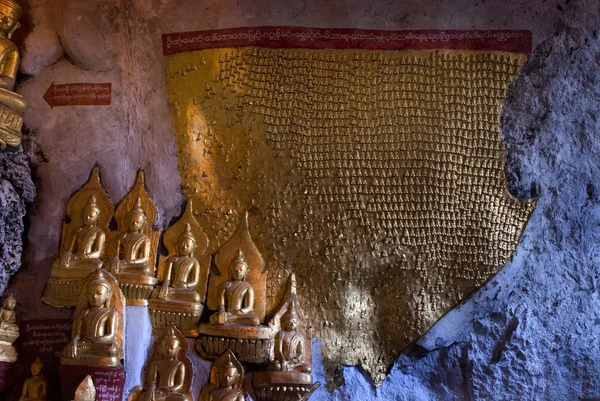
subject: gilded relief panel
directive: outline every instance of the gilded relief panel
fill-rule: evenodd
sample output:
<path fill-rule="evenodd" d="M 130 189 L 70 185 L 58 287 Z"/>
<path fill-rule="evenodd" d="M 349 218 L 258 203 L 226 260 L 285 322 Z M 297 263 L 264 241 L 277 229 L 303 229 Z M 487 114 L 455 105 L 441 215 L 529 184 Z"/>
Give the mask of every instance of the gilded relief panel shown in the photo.
<path fill-rule="evenodd" d="M 511 257 L 535 202 L 514 200 L 507 192 L 504 171 L 505 155 L 498 122 L 506 90 L 527 58 L 525 54 L 494 51 L 432 50 L 413 51 L 284 49 L 256 47 L 204 49 L 167 56 L 167 78 L 185 194 L 194 200 L 195 215 L 210 239 L 212 254 L 233 235 L 246 210 L 252 205 L 249 225 L 252 236 L 263 255 L 268 276 L 267 316 L 272 316 L 281 298 L 288 269 L 296 274 L 302 305 L 315 324 L 312 332 L 322 341 L 326 367 L 331 378 L 341 364 L 360 364 L 380 383 L 394 360 L 405 347 L 423 335 L 441 316 L 488 281 Z"/>

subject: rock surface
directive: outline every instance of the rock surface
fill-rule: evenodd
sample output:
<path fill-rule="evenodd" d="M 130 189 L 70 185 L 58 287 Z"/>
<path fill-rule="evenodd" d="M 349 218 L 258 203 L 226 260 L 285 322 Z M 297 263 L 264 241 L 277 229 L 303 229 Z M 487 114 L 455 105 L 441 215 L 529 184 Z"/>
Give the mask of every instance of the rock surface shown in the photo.
<path fill-rule="evenodd" d="M 573 3 L 557 23 L 555 32 L 538 46 L 510 91 L 504 106 L 502 129 L 509 153 L 509 180 L 513 194 L 537 194 L 539 199 L 520 245 L 511 262 L 490 282 L 470 299 L 444 317 L 411 349 L 401 355 L 383 385 L 376 389 L 360 371 L 354 368 L 344 368 L 346 383 L 332 394 L 335 400 L 600 400 L 600 298 L 598 293 L 600 252 L 598 243 L 600 223 L 600 170 L 598 160 L 600 153 L 600 77 L 598 73 L 600 48 L 599 32 L 600 22 L 599 3 L 594 1 Z M 316 399 L 332 399 L 328 394 L 320 393 Z"/>
<path fill-rule="evenodd" d="M 14 152 L 0 152 L 0 294 L 4 292 L 10 278 L 21 266 L 24 232 L 24 221 L 27 205 L 34 201 L 36 191 L 32 180 L 30 167 L 26 155 L 21 151 Z"/>
<path fill-rule="evenodd" d="M 100 164 L 104 185 L 115 202 L 122 198 L 134 181 L 136 169 L 145 168 L 148 188 L 160 212 L 158 225 L 164 229 L 180 211 L 183 200 L 170 113 L 168 107 L 160 33 L 246 26 L 285 25 L 387 29 L 532 29 L 536 50 L 510 93 L 504 109 L 503 132 L 509 152 L 509 176 L 513 193 L 539 195 L 539 201 L 513 260 L 481 291 L 440 320 L 416 345 L 401 355 L 383 385 L 377 389 L 358 367 L 344 367 L 345 384 L 330 394 L 323 385 L 310 400 L 600 400 L 600 301 L 597 287 L 600 256 L 599 112 L 600 14 L 598 1 L 520 2 L 499 0 L 417 1 L 301 1 L 293 4 L 263 0 L 253 2 L 176 0 L 85 2 L 56 0 L 30 1 L 34 30 L 24 53 L 24 72 L 35 76 L 20 81 L 18 90 L 30 104 L 24 123 L 32 130 L 30 152 L 36 156 L 38 198 L 31 209 L 26 264 L 9 289 L 20 296 L 24 318 L 63 316 L 67 313 L 38 303 L 58 244 L 60 224 L 68 197 L 85 181 L 93 164 Z M 32 201 L 35 193 L 24 154 L 0 152 L 0 294 L 19 261 L 26 203 Z M 50 108 L 41 97 L 52 82 L 112 82 L 113 104 L 102 108 Z M 315 378 L 325 382 L 317 341 L 314 359 Z M 64 49 L 67 58 L 55 62 Z"/>

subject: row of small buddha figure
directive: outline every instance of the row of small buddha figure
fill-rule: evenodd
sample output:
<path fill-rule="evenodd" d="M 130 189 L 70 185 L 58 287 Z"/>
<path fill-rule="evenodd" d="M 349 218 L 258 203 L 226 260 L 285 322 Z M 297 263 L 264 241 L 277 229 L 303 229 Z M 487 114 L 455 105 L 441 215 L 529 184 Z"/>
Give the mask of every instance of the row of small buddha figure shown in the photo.
<path fill-rule="evenodd" d="M 63 350 L 62 364 L 105 365 L 116 366 L 122 353 L 123 319 L 122 295 L 113 276 L 103 269 L 97 269 L 86 278 L 75 315 L 72 341 Z M 285 298 L 270 325 L 276 330 L 273 347 L 265 371 L 255 373 L 255 388 L 269 386 L 273 379 L 296 385 L 295 390 L 308 398 L 318 384 L 312 385 L 310 361 L 311 356 L 306 341 L 310 341 L 301 325 L 306 323 L 297 300 L 294 275 L 290 275 Z M 171 323 L 161 333 L 154 345 L 154 352 L 147 364 L 144 386 L 133 391 L 130 401 L 191 401 L 189 390 L 193 373 L 191 363 L 187 357 L 187 341 L 181 332 Z M 243 368 L 231 350 L 227 349 L 213 364 L 210 380 L 201 393 L 200 401 L 214 401 L 245 400 L 242 388 Z M 236 264 L 244 264 L 239 254 Z"/>
<path fill-rule="evenodd" d="M 89 181 L 68 201 L 67 216 L 63 224 L 60 254 L 53 264 L 43 298 L 45 302 L 57 307 L 76 307 L 79 287 L 84 278 L 93 270 L 103 267 L 117 276 L 129 305 L 146 305 L 149 298 L 197 303 L 205 301 L 195 288 L 202 282 L 200 263 L 193 255 L 198 246 L 198 241 L 193 232 L 197 225 L 192 216 L 187 216 L 193 228 L 188 224 L 185 231 L 179 233 L 173 252 L 165 261 L 165 271 L 161 288 L 155 289 L 157 282 L 157 250 L 160 232 L 151 229 L 157 217 L 156 208 L 145 190 L 143 172 L 139 172 L 135 185 L 119 205 L 115 214 L 112 202 L 100 184 L 98 168 L 93 168 Z M 108 230 L 114 215 L 117 225 L 117 231 Z M 165 246 L 171 251 L 170 243 Z"/>

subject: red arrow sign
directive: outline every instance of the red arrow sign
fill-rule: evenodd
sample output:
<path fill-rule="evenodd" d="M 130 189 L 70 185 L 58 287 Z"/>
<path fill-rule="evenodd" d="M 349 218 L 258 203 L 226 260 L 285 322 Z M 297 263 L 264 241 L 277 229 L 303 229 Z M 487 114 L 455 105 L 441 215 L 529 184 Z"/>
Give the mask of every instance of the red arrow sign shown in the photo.
<path fill-rule="evenodd" d="M 63 84 L 55 85 L 53 82 L 46 92 L 43 97 L 51 108 L 59 106 L 90 105 L 111 105 L 111 97 L 112 87 L 111 83 L 79 83 Z"/>

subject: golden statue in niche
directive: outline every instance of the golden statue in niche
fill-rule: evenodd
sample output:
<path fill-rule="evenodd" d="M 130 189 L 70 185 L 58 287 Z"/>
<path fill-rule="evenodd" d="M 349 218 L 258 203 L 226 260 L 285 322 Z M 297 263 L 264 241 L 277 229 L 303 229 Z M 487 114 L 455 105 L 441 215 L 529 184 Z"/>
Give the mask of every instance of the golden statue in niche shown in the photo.
<path fill-rule="evenodd" d="M 72 365 L 103 366 L 111 367 L 120 366 L 122 355 L 123 327 L 123 315 L 124 309 L 123 296 L 115 278 L 108 272 L 103 269 L 96 269 L 84 281 L 74 319 L 71 342 L 64 348 L 61 360 L 61 364 Z"/>
<path fill-rule="evenodd" d="M 297 298 L 296 279 L 293 273 L 288 278 L 285 297 L 278 310 L 270 321 L 269 325 L 275 334 L 273 349 L 269 356 L 269 360 L 266 371 L 261 371 L 253 373 L 253 385 L 257 401 L 278 401 L 307 400 L 320 385 L 320 383 L 312 383 L 311 369 L 312 353 L 311 335 L 308 329 L 309 325 Z"/>
<path fill-rule="evenodd" d="M 38 358 L 31 364 L 31 377 L 25 380 L 22 389 L 22 393 L 18 401 L 46 401 L 48 381 L 43 374 L 44 363 Z"/>
<path fill-rule="evenodd" d="M 17 146 L 21 143 L 22 137 L 21 131 L 23 123 L 22 116 L 27 106 L 23 97 L 13 91 L 20 62 L 20 56 L 18 48 L 11 40 L 12 35 L 20 26 L 19 20 L 20 20 L 23 12 L 21 7 L 15 0 L 0 0 L 0 113 L 0 149 L 4 149 L 7 146 Z"/>
<path fill-rule="evenodd" d="M 0 310 L 0 362 L 14 362 L 17 360 L 18 354 L 12 343 L 13 344 L 19 336 L 19 328 L 17 323 L 15 310 L 16 306 L 16 300 L 11 294 L 4 299 L 2 308 Z"/>
<path fill-rule="evenodd" d="M 159 331 L 166 327 L 168 323 L 173 323 L 186 336 L 195 336 L 197 332 L 197 326 L 204 307 L 203 303 L 206 298 L 207 285 L 210 260 L 210 254 L 206 253 L 208 246 L 208 238 L 201 227 L 193 216 L 191 201 L 188 201 L 181 219 L 165 231 L 163 241 L 169 253 L 166 259 L 161 257 L 159 261 L 158 278 L 161 283 L 152 291 L 148 304 L 153 327 L 155 331 Z"/>
<path fill-rule="evenodd" d="M 201 390 L 199 401 L 245 401 L 246 398 L 242 386 L 244 375 L 244 369 L 233 353 L 228 349 L 215 361 L 211 367 L 209 381 L 205 387 Z"/>
<path fill-rule="evenodd" d="M 159 236 L 159 231 L 152 231 L 152 224 L 156 221 L 157 215 L 156 208 L 145 189 L 143 171 L 139 171 L 134 186 L 117 207 L 115 214 L 118 228 L 112 252 L 113 257 L 110 263 L 110 270 L 115 276 L 127 300 L 127 305 L 147 305 L 147 300 L 158 280 L 155 276 L 155 262 Z"/>
<path fill-rule="evenodd" d="M 60 257 L 54 261 L 42 300 L 51 305 L 58 307 L 72 307 L 77 305 L 82 281 L 94 270 L 101 268 L 105 261 L 106 247 L 106 234 L 113 215 L 114 208 L 112 202 L 101 185 L 98 168 L 94 166 L 89 180 L 82 188 L 71 197 L 66 208 L 66 217 L 63 225 L 60 250 Z"/>
<path fill-rule="evenodd" d="M 210 318 L 210 324 L 225 324 L 229 323 L 256 326 L 260 324 L 259 319 L 253 314 L 254 300 L 254 291 L 252 285 L 245 281 L 248 273 L 248 266 L 243 257 L 241 249 L 238 249 L 237 255 L 230 263 L 228 271 L 231 279 L 220 283 L 217 290 L 218 310 Z"/>
<path fill-rule="evenodd" d="M 154 352 L 145 369 L 144 389 L 136 387 L 127 401 L 193 401 L 190 393 L 191 381 L 193 373 L 191 361 L 187 357 L 187 340 L 173 324 L 169 324 L 154 343 Z"/>
<path fill-rule="evenodd" d="M 200 324 L 198 328 L 199 335 L 195 346 L 198 353 L 204 358 L 215 359 L 227 348 L 235 352 L 239 360 L 252 363 L 265 363 L 272 341 L 271 328 L 260 324 L 265 320 L 266 310 L 266 275 L 263 258 L 251 238 L 248 227 L 248 213 L 246 211 L 238 229 L 231 239 L 218 250 L 215 256 L 215 265 L 219 271 L 210 275 L 208 305 L 209 309 L 215 311 L 211 316 L 209 323 Z"/>

